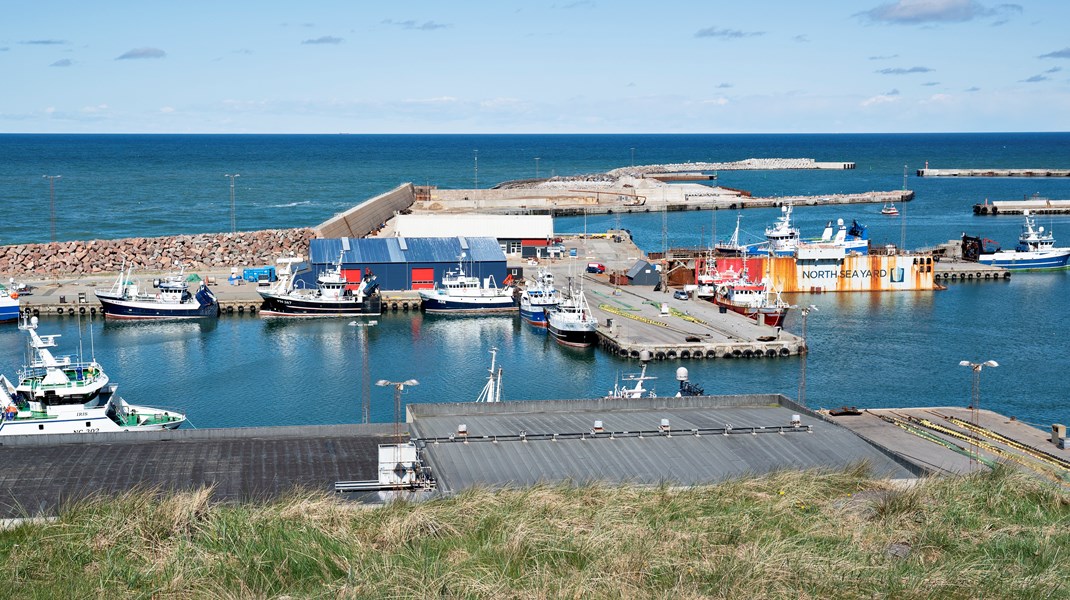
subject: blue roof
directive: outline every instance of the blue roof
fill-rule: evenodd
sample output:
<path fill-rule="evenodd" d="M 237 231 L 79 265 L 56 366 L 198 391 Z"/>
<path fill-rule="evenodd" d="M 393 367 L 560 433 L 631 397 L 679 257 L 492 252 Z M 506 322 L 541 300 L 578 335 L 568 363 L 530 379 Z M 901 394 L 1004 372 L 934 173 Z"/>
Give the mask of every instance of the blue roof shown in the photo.
<path fill-rule="evenodd" d="M 334 263 L 345 245 L 349 246 L 343 257 L 343 263 L 360 264 L 417 262 L 428 263 L 449 263 L 458 261 L 464 252 L 466 261 L 486 262 L 507 261 L 497 239 L 490 237 L 471 238 L 445 237 L 441 238 L 350 238 L 314 239 L 310 241 L 310 261 L 314 264 Z"/>

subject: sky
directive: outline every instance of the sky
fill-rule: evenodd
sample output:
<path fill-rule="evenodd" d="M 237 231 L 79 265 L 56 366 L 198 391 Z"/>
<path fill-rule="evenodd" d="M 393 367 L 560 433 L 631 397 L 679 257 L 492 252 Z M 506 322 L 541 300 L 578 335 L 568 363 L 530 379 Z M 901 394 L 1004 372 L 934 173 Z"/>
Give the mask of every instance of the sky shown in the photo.
<path fill-rule="evenodd" d="M 0 0 L 0 133 L 794 133 L 1070 131 L 1070 1 L 1049 0 L 1002 3 L 983 0 L 797 0 L 729 1 L 537 0 L 364 2 L 360 0 L 171 2 Z"/>

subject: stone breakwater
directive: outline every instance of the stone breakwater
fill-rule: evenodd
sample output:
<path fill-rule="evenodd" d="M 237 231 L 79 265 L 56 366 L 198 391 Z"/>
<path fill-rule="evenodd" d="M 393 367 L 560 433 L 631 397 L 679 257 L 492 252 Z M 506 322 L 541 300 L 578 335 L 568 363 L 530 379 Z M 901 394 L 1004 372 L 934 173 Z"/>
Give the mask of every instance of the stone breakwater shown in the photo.
<path fill-rule="evenodd" d="M 249 232 L 186 235 L 148 238 L 131 238 L 112 240 L 95 240 L 0 246 L 0 274 L 13 277 L 63 275 L 84 275 L 119 271 L 124 262 L 141 271 L 170 271 L 176 261 L 189 271 L 206 270 L 227 270 L 231 267 L 259 266 L 272 264 L 279 255 L 290 252 L 307 256 L 310 241 L 314 236 L 313 229 L 300 228 Z"/>
<path fill-rule="evenodd" d="M 663 173 L 732 170 L 805 170 L 828 169 L 853 169 L 855 164 L 846 162 L 819 162 L 811 158 L 750 158 L 744 160 L 729 162 L 694 162 L 624 167 L 608 171 L 608 175 L 619 177 L 624 176 L 641 177 L 648 175 Z"/>

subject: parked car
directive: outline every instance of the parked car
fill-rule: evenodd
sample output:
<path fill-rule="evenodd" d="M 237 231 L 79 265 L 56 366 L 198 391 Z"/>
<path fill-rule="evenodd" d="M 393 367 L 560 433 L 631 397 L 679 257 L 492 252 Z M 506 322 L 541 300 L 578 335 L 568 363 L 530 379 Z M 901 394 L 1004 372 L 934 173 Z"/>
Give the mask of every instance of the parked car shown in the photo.
<path fill-rule="evenodd" d="M 684 300 L 689 300 L 689 295 L 686 291 L 682 290 L 676 290 L 673 295 L 674 299 Z"/>
<path fill-rule="evenodd" d="M 590 273 L 600 274 L 605 272 L 606 268 L 603 264 L 595 262 L 590 262 L 587 266 L 587 272 Z"/>

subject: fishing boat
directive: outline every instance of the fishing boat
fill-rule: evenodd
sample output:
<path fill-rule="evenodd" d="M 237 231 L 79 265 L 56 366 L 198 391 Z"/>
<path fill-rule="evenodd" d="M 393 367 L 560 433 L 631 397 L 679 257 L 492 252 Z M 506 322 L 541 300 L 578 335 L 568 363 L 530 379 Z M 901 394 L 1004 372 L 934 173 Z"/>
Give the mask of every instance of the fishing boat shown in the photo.
<path fill-rule="evenodd" d="M 656 397 L 655 391 L 646 389 L 644 385 L 644 381 L 650 381 L 658 378 L 654 376 L 646 376 L 646 370 L 649 358 L 647 355 L 646 360 L 642 360 L 642 368 L 641 372 L 637 374 L 633 373 L 624 375 L 615 385 L 613 390 L 608 393 L 606 399 L 627 399 L 649 397 Z M 635 382 L 631 387 L 623 384 L 627 382 Z"/>
<path fill-rule="evenodd" d="M 794 227 L 791 220 L 793 208 L 790 203 L 781 206 L 781 215 L 773 225 L 765 229 L 766 242 L 765 249 L 772 254 L 780 256 L 789 256 L 793 255 L 800 241 L 800 232 L 798 228 Z"/>
<path fill-rule="evenodd" d="M 3 411 L 0 423 L 0 436 L 55 434 L 88 434 L 129 431 L 148 431 L 178 428 L 186 419 L 183 414 L 169 410 L 130 404 L 117 395 L 116 388 L 98 362 L 65 356 L 55 357 L 49 349 L 55 347 L 58 334 L 41 336 L 37 332 L 38 319 L 34 317 L 18 327 L 28 333 L 32 359 L 18 372 L 16 384 L 0 374 L 0 403 Z"/>
<path fill-rule="evenodd" d="M 496 403 L 501 402 L 501 389 L 502 369 L 499 365 L 496 370 L 495 360 L 498 348 L 492 347 L 490 351 L 492 358 L 487 381 L 477 398 L 475 402 L 488 403 Z"/>
<path fill-rule="evenodd" d="M 893 202 L 889 204 L 886 204 L 882 207 L 881 212 L 882 215 L 891 216 L 899 216 L 899 211 Z"/>
<path fill-rule="evenodd" d="M 539 267 L 534 280 L 529 280 L 524 288 L 520 293 L 519 302 L 519 311 L 522 318 L 531 325 L 538 327 L 546 327 L 546 314 L 560 303 L 561 297 L 554 285 L 554 276 L 546 267 Z"/>
<path fill-rule="evenodd" d="M 381 298 L 375 276 L 369 270 L 365 271 L 359 282 L 348 281 L 342 266 L 343 253 L 339 253 L 338 260 L 317 277 L 315 288 L 300 288 L 296 281 L 296 266 L 303 262 L 303 258 L 295 255 L 283 257 L 276 260 L 276 272 L 279 279 L 265 290 L 257 290 L 263 301 L 260 310 L 261 316 L 275 317 L 377 316 L 381 314 Z"/>
<path fill-rule="evenodd" d="M 792 225 L 792 205 L 786 204 L 781 207 L 781 215 L 773 226 L 767 228 L 765 233 L 766 241 L 763 245 L 754 245 L 746 246 L 746 253 L 751 254 L 764 251 L 775 256 L 795 256 L 799 248 L 812 245 L 833 246 L 842 248 L 845 254 L 857 253 L 868 254 L 869 244 L 867 227 L 853 220 L 850 227 L 846 226 L 842 218 L 835 221 L 829 221 L 824 229 L 820 238 L 812 239 L 804 239 L 800 237 L 799 229 Z"/>
<path fill-rule="evenodd" d="M 761 324 L 780 328 L 791 305 L 783 300 L 778 292 L 771 289 L 768 279 L 756 280 L 750 279 L 745 268 L 737 278 L 723 281 L 718 286 L 712 301 L 717 305 L 754 319 Z"/>
<path fill-rule="evenodd" d="M 993 249 L 985 243 L 992 241 L 963 235 L 962 258 L 1007 269 L 1018 269 L 1047 270 L 1067 268 L 1070 258 L 1070 248 L 1056 248 L 1053 235 L 1042 226 L 1037 226 L 1035 220 L 1029 211 L 1024 211 L 1025 219 L 1017 246 L 1012 250 L 1003 250 L 997 246 Z"/>
<path fill-rule="evenodd" d="M 597 329 L 598 321 L 591 312 L 582 288 L 575 289 L 571 286 L 571 277 L 567 295 L 560 302 L 555 309 L 547 313 L 547 330 L 554 339 L 564 345 L 579 347 L 586 347 L 594 344 L 597 339 Z"/>
<path fill-rule="evenodd" d="M 102 311 L 106 317 L 117 319 L 170 319 L 215 317 L 219 316 L 219 307 L 217 299 L 205 283 L 198 278 L 196 292 L 190 292 L 189 283 L 183 269 L 159 279 L 155 279 L 151 290 L 143 289 L 139 280 L 133 279 L 132 267 L 126 268 L 124 263 L 113 286 L 107 290 L 92 290 L 102 306 Z"/>
<path fill-rule="evenodd" d="M 463 252 L 456 271 L 448 271 L 432 290 L 418 290 L 426 312 L 438 313 L 473 314 L 495 312 L 507 312 L 517 309 L 513 296 L 514 288 L 508 284 L 508 277 L 504 287 L 498 287 L 492 275 L 483 279 L 473 276 L 466 275 L 463 266 Z"/>
<path fill-rule="evenodd" d="M 736 226 L 731 236 L 728 240 L 715 243 L 713 248 L 716 254 L 724 256 L 737 256 L 745 254 L 755 254 L 762 251 L 767 245 L 767 242 L 745 243 L 740 242 L 740 227 L 742 214 L 737 214 L 737 219 Z"/>
<path fill-rule="evenodd" d="M 0 283 L 0 322 L 16 320 L 20 314 L 20 301 L 18 291 L 13 288 L 6 287 Z"/>

